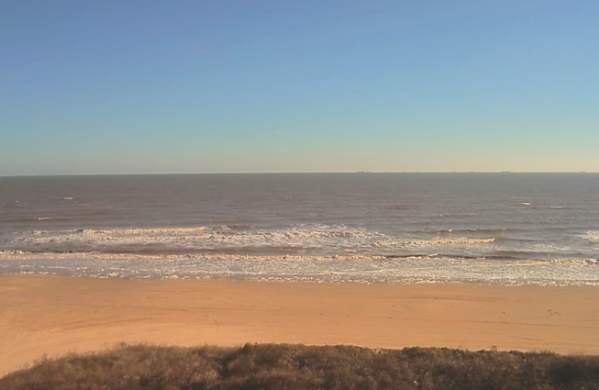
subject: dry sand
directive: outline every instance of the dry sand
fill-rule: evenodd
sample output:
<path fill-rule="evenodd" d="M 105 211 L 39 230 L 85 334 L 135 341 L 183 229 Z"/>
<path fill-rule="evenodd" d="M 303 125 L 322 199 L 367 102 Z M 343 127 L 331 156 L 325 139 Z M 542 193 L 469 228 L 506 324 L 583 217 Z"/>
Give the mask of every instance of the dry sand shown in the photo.
<path fill-rule="evenodd" d="M 549 350 L 568 354 L 599 354 L 599 287 L 520 287 L 461 284 L 428 284 L 424 285 L 394 284 L 361 285 L 357 284 L 326 284 L 226 281 L 125 280 L 30 276 L 0 276 L 0 375 L 25 366 L 44 355 L 55 356 L 71 352 L 84 352 L 110 347 L 119 342 L 188 345 L 208 344 L 233 345 L 254 342 L 321 344 L 349 344 L 372 347 L 400 348 L 406 346 L 441 346 L 471 349 Z"/>

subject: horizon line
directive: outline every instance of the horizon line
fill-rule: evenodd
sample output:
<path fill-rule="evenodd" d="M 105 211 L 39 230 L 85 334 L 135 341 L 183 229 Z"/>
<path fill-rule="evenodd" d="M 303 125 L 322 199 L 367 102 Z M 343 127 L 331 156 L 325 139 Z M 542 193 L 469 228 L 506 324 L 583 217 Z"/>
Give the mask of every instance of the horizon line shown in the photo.
<path fill-rule="evenodd" d="M 374 170 L 362 171 L 359 170 L 355 171 L 248 171 L 204 172 L 163 172 L 129 173 L 69 173 L 47 174 L 26 174 L 0 175 L 0 178 L 31 177 L 59 177 L 82 176 L 143 176 L 190 175 L 264 175 L 270 174 L 274 175 L 281 174 L 599 174 L 599 171 L 512 171 L 506 170 L 498 171 L 494 170 L 482 171 L 464 171 L 460 170 L 454 171 L 372 171 Z"/>

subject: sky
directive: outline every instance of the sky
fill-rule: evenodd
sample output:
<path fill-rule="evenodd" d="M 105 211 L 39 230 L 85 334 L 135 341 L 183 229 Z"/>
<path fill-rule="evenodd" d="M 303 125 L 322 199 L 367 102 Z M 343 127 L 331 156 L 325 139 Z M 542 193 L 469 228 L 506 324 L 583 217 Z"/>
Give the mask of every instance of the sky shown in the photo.
<path fill-rule="evenodd" d="M 599 2 L 595 0 L 409 1 L 248 0 L 238 1 L 60 1 L 0 0 L 0 175 L 240 172 L 370 171 L 599 171 Z"/>

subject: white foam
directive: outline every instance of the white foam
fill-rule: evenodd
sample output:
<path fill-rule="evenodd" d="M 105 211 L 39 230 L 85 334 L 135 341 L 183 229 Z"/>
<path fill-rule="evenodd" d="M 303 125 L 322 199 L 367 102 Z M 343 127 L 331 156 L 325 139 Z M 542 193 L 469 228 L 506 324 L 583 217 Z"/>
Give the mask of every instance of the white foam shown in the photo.
<path fill-rule="evenodd" d="M 594 242 L 599 242 L 599 231 L 588 231 L 580 236 L 582 237 L 582 238 L 589 241 Z"/>
<path fill-rule="evenodd" d="M 449 238 L 440 237 L 427 240 L 400 240 L 394 239 L 380 240 L 375 243 L 375 245 L 380 247 L 401 248 L 422 248 L 427 247 L 450 246 L 473 246 L 490 244 L 495 242 L 495 238 L 473 238 L 461 237 Z"/>
<path fill-rule="evenodd" d="M 480 283 L 556 285 L 588 285 L 599 286 L 599 265 L 591 259 L 561 259 L 498 261 L 483 259 L 462 259 L 425 257 L 419 256 L 396 259 L 391 259 L 378 256 L 281 256 L 193 255 L 136 255 L 97 253 L 22 253 L 3 251 L 0 255 L 0 273 L 52 274 L 106 278 L 172 278 L 191 279 L 224 278 L 263 280 L 328 282 L 393 283 L 475 282 Z"/>
<path fill-rule="evenodd" d="M 319 225 L 301 225 L 292 227 L 278 229 L 236 230 L 226 226 L 207 227 L 203 226 L 193 227 L 130 228 L 60 230 L 62 231 L 42 230 L 16 234 L 12 241 L 13 246 L 23 248 L 45 246 L 60 250 L 66 250 L 70 248 L 87 248 L 91 250 L 112 249 L 117 250 L 123 246 L 134 247 L 151 245 L 157 249 L 181 249 L 204 250 L 259 248 L 325 249 L 336 253 L 338 250 L 347 251 L 414 249 L 416 248 L 458 246 L 462 247 L 488 245 L 494 243 L 494 238 L 442 237 L 435 237 L 428 239 L 404 239 L 392 237 L 378 232 L 356 227 Z"/>

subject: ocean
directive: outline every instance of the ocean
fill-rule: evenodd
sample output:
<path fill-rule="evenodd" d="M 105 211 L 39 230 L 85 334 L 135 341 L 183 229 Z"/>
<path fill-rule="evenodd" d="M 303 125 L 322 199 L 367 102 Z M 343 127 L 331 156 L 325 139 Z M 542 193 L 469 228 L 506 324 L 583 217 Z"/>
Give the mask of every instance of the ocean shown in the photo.
<path fill-rule="evenodd" d="M 296 174 L 234 174 L 0 177 L 0 274 L 49 274 L 79 276 L 133 278 L 212 278 L 328 282 L 460 282 L 556 285 L 599 285 L 599 174 L 517 173 L 300 173 Z"/>

